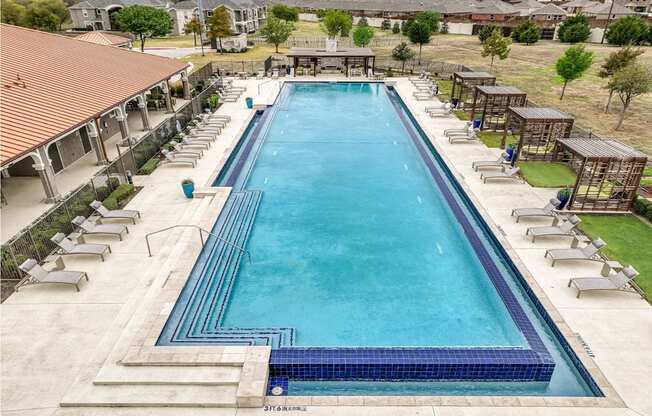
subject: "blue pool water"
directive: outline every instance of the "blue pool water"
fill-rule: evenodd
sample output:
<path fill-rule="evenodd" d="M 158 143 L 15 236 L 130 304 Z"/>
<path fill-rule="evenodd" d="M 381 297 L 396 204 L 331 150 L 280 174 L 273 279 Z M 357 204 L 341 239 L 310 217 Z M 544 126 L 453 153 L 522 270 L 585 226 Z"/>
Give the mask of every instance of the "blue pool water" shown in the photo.
<path fill-rule="evenodd" d="M 515 269 L 432 149 L 415 142 L 416 130 L 399 98 L 381 84 L 355 83 L 286 83 L 273 110 L 255 117 L 215 185 L 232 186 L 247 206 L 258 206 L 253 214 L 231 224 L 218 219 L 214 232 L 244 229 L 246 247 L 253 261 L 241 261 L 238 266 L 213 267 L 224 248 L 218 245 L 204 250 L 160 338 L 158 344 L 209 343 L 219 333 L 223 343 L 238 343 L 242 334 L 259 341 L 283 334 L 272 345 L 299 347 L 451 347 L 540 352 L 555 362 L 551 382 L 423 382 L 289 381 L 289 394 L 519 395 L 588 396 L 600 394 L 561 344 L 558 334 L 546 322 L 528 296 Z M 224 210 L 236 212 L 235 203 Z M 440 182 L 432 180 L 435 168 Z"/>

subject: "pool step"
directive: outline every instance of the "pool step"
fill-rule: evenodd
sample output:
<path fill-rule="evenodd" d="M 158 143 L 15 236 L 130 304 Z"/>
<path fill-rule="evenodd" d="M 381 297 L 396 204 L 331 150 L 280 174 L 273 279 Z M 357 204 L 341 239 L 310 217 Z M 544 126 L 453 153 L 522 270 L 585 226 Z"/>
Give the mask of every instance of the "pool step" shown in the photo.
<path fill-rule="evenodd" d="M 241 367 L 229 366 L 214 366 L 206 367 L 194 366 L 190 367 L 176 366 L 150 366 L 144 367 L 114 365 L 102 368 L 92 383 L 99 385 L 203 385 L 208 386 L 237 385 L 240 379 Z"/>
<path fill-rule="evenodd" d="M 107 385 L 103 386 L 91 385 L 92 389 L 78 391 L 76 395 L 69 395 L 60 403 L 61 407 L 189 407 L 236 407 L 237 386 L 202 386 L 194 385 L 190 386 L 178 385 L 142 385 L 138 386 L 128 385 Z"/>
<path fill-rule="evenodd" d="M 274 340 L 280 338 L 278 329 L 274 328 L 255 334 L 245 330 L 221 328 L 221 322 L 241 261 L 249 261 L 248 254 L 242 251 L 245 247 L 255 219 L 256 212 L 262 197 L 262 191 L 253 191 L 231 192 L 212 232 L 221 238 L 209 237 L 198 264 L 202 264 L 201 279 L 195 288 L 195 296 L 205 291 L 207 295 L 195 298 L 196 302 L 192 302 L 181 318 L 183 322 L 194 322 L 198 324 L 188 328 L 186 332 L 180 333 L 175 340 L 179 342 L 187 341 L 192 342 L 199 336 L 205 341 L 226 345 L 267 345 Z"/>

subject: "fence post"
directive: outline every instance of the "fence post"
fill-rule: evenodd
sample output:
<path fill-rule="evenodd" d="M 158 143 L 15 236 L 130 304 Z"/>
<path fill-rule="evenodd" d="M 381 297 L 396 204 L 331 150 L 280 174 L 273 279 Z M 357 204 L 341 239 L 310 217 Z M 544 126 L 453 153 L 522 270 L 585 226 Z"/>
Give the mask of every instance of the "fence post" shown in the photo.
<path fill-rule="evenodd" d="M 42 257 L 40 251 L 39 251 L 34 239 L 31 233 L 31 229 L 30 227 L 27 231 L 27 233 L 30 239 L 32 245 L 37 256 L 39 261 L 42 261 Z"/>
<path fill-rule="evenodd" d="M 9 252 L 12 258 L 16 268 L 18 271 L 19 278 L 20 277 L 22 277 L 23 273 L 21 269 L 17 266 L 19 266 L 16 258 L 13 246 L 13 244 L 12 242 L 9 246 Z"/>

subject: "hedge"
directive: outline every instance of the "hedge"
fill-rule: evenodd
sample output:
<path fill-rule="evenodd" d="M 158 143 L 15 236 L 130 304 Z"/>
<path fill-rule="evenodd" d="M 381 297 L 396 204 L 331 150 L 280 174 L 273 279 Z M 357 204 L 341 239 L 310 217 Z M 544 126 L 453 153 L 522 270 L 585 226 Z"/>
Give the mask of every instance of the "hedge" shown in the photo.
<path fill-rule="evenodd" d="M 648 220 L 652 221 L 652 202 L 644 198 L 640 197 L 635 200 L 633 205 L 633 209 L 634 213 L 647 218 Z"/>
<path fill-rule="evenodd" d="M 130 195 L 134 190 L 134 186 L 130 184 L 121 184 L 102 202 L 105 207 L 110 210 L 113 209 L 117 209 L 120 203 Z"/>
<path fill-rule="evenodd" d="M 139 173 L 145 175 L 150 175 L 156 168 L 160 160 L 157 158 L 153 158 L 149 160 L 141 167 Z"/>

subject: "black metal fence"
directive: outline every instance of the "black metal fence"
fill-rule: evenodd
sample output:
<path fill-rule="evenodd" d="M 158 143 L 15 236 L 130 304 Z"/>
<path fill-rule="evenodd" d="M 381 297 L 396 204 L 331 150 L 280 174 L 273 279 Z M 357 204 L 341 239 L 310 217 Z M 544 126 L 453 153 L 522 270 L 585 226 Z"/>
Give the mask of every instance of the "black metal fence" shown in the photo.
<path fill-rule="evenodd" d="M 471 71 L 471 69 L 463 65 L 437 61 L 421 60 L 421 62 L 415 59 L 409 60 L 405 62 L 404 66 L 402 62 L 386 58 L 376 58 L 375 70 L 386 73 L 389 71 L 396 73 L 411 74 L 418 74 L 422 72 L 427 72 L 440 79 L 446 79 L 451 78 L 454 72 L 463 71 Z"/>
<path fill-rule="evenodd" d="M 22 278 L 22 272 L 17 267 L 29 257 L 42 261 L 52 253 L 57 246 L 49 240 L 54 234 L 61 232 L 68 234 L 73 232 L 72 219 L 79 215 L 87 217 L 93 212 L 89 205 L 94 200 L 102 201 L 122 183 L 126 183 L 129 171 L 134 174 L 149 160 L 160 152 L 161 147 L 172 139 L 179 129 L 184 129 L 194 116 L 207 108 L 208 97 L 215 93 L 214 86 L 209 86 L 178 110 L 169 118 L 165 120 L 129 147 L 118 147 L 119 157 L 97 173 L 86 183 L 64 197 L 62 201 L 38 218 L 6 243 L 1 246 L 1 251 L 0 280 L 17 280 Z"/>
<path fill-rule="evenodd" d="M 314 48 L 326 48 L 326 36 L 321 37 L 291 37 L 285 42 L 279 45 L 280 47 L 287 48 L 295 47 Z M 399 35 L 391 36 L 374 37 L 368 46 L 372 48 L 393 47 L 406 40 L 407 39 Z M 337 39 L 337 46 L 347 48 L 355 46 L 351 37 L 343 38 L 341 37 Z M 264 44 L 269 44 L 265 38 L 261 37 L 249 37 L 247 41 L 255 45 Z"/>

